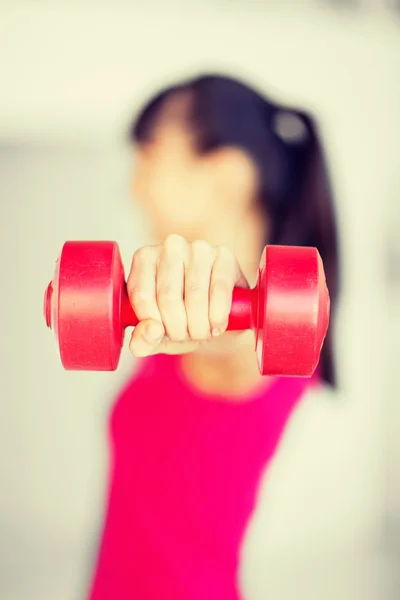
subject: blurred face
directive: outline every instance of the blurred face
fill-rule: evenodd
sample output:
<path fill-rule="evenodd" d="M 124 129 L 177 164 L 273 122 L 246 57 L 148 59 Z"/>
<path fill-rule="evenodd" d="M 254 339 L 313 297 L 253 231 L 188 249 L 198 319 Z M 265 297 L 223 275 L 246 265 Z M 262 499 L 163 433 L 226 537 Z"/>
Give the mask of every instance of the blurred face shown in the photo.
<path fill-rule="evenodd" d="M 190 135 L 181 123 L 165 123 L 159 125 L 152 140 L 135 148 L 132 187 L 134 201 L 138 202 L 149 218 L 153 233 L 157 239 L 163 239 L 170 233 L 180 234 L 190 241 L 197 238 L 208 239 L 216 225 L 223 218 L 222 203 L 218 197 L 218 183 L 215 177 L 215 166 L 210 156 L 201 156 L 197 153 Z"/>

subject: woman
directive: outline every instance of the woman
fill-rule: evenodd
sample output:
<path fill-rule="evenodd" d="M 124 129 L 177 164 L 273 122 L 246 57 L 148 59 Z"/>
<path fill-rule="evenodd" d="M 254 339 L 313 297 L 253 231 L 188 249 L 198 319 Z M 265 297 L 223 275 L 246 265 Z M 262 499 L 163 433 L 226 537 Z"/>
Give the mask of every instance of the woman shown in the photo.
<path fill-rule="evenodd" d="M 327 176 L 314 122 L 306 113 L 279 106 L 239 81 L 221 76 L 204 76 L 167 88 L 149 102 L 130 129 L 135 152 L 133 194 L 150 218 L 157 243 L 134 253 L 128 286 L 131 302 L 141 321 L 132 334 L 130 350 L 141 359 L 138 370 L 121 393 L 112 416 L 113 467 L 107 516 L 90 600 L 152 599 L 157 600 L 233 600 L 242 597 L 241 575 L 244 543 L 256 505 L 261 476 L 268 472 L 289 423 L 310 387 L 336 384 L 331 329 L 324 344 L 318 374 L 310 380 L 261 378 L 258 371 L 252 333 L 225 333 L 233 286 L 254 285 L 264 244 L 316 245 L 323 259 L 333 312 L 337 295 L 338 264 L 337 239 L 333 207 Z"/>

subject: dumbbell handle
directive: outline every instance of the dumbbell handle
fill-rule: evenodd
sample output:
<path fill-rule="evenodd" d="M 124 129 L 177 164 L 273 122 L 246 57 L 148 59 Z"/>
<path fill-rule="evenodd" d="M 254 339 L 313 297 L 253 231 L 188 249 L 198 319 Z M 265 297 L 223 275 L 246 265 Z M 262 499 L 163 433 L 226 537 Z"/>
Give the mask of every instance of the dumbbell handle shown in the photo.
<path fill-rule="evenodd" d="M 232 303 L 228 323 L 227 330 L 234 331 L 250 329 L 254 328 L 256 322 L 257 298 L 256 289 L 250 289 L 234 287 L 232 297 Z M 121 323 L 124 328 L 137 325 L 139 321 L 132 307 L 127 294 L 126 287 L 124 287 L 121 299 Z"/>

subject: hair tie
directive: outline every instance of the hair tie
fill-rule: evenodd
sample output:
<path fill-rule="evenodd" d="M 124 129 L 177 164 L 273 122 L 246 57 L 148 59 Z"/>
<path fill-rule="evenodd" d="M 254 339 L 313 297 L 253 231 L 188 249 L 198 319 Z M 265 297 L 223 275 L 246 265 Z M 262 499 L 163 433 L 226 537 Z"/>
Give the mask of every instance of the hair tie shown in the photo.
<path fill-rule="evenodd" d="M 273 115 L 272 128 L 275 134 L 284 142 L 290 144 L 304 144 L 308 139 L 309 135 L 306 123 L 304 121 L 301 116 L 291 111 L 279 110 Z"/>

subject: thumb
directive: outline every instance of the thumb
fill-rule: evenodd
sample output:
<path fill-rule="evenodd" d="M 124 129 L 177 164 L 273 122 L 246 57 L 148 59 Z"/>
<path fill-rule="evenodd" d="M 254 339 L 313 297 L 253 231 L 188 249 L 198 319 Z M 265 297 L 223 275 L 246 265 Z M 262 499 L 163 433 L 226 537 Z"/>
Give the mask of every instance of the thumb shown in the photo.
<path fill-rule="evenodd" d="M 132 334 L 129 346 L 130 352 L 137 357 L 145 357 L 155 353 L 155 352 L 165 336 L 165 330 L 163 325 L 160 321 L 152 319 L 146 319 L 139 322 L 135 328 Z"/>

